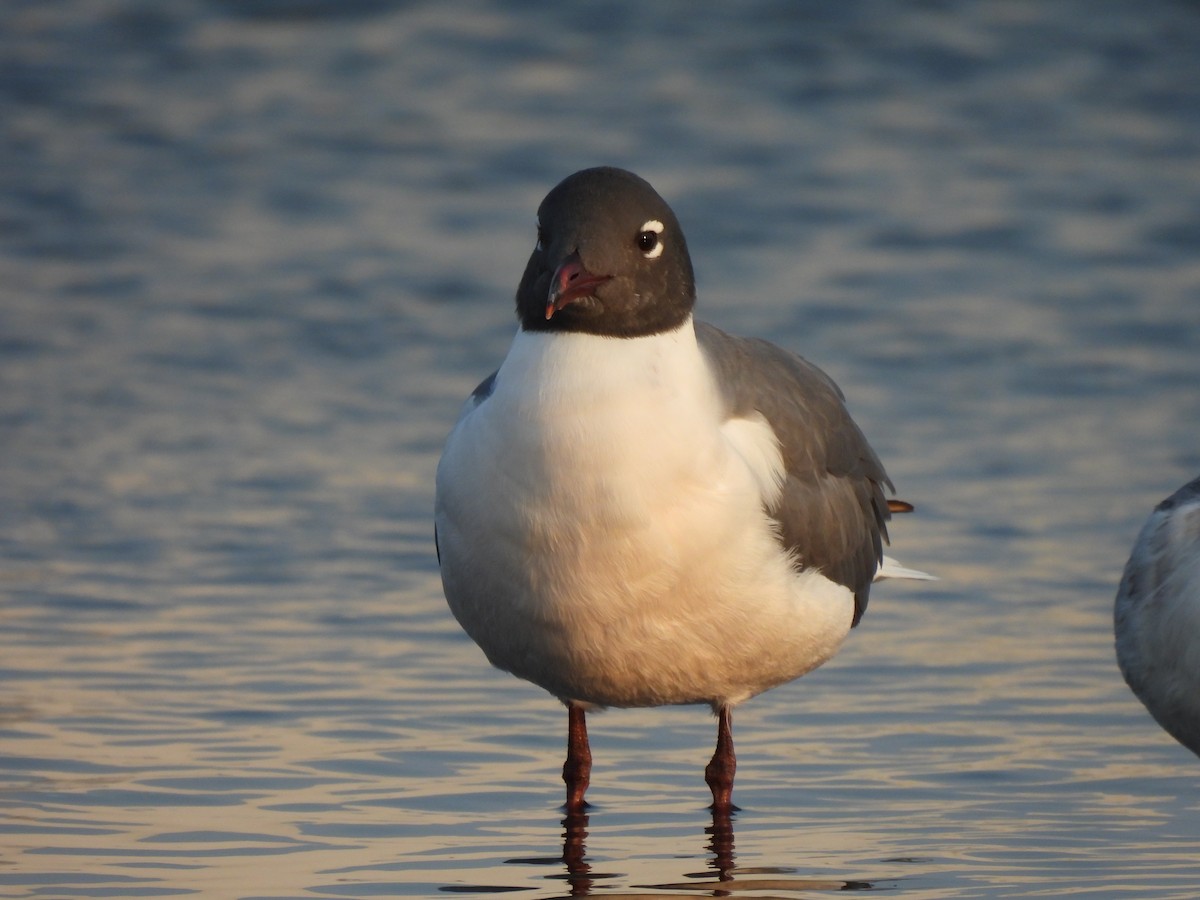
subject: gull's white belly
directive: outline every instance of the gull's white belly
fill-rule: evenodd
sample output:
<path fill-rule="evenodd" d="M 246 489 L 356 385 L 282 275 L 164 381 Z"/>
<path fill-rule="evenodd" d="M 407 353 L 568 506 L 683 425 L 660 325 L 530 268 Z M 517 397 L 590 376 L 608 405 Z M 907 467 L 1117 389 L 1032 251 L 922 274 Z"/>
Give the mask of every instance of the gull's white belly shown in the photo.
<path fill-rule="evenodd" d="M 439 469 L 437 525 L 445 591 L 453 613 L 494 664 L 567 699 L 600 705 L 637 706 L 700 702 L 727 705 L 797 677 L 833 656 L 849 629 L 854 604 L 850 591 L 814 572 L 797 573 L 784 553 L 762 506 L 780 460 L 766 423 L 743 421 L 722 429 L 714 396 L 689 355 L 695 347 L 627 342 L 627 354 L 614 362 L 611 344 L 588 365 L 586 335 L 572 348 L 558 335 L 513 348 L 490 400 L 465 415 L 449 442 Z M 556 355 L 570 349 L 572 365 L 564 369 Z M 531 383 L 545 386 L 542 391 L 514 390 Z"/>

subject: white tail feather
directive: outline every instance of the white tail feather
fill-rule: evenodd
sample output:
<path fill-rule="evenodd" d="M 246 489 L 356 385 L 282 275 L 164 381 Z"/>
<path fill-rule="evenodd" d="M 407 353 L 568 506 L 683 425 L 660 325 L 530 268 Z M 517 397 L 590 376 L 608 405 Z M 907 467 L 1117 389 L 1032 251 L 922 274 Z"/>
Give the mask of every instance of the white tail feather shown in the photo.
<path fill-rule="evenodd" d="M 937 576 L 918 570 L 905 567 L 892 558 L 884 555 L 874 580 L 880 580 L 888 578 L 919 580 L 938 580 Z"/>

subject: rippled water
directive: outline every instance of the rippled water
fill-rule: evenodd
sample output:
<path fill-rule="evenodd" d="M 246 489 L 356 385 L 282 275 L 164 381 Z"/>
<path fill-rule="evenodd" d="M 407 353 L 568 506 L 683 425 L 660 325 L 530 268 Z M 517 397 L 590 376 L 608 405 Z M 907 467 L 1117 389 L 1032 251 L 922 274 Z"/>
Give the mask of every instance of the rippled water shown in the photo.
<path fill-rule="evenodd" d="M 1121 566 L 1149 509 L 1200 470 L 1200 10 L 1186 2 L 740 3 L 713 10 L 693 4 L 408 3 L 383 0 L 11 0 L 0 13 L 0 895 L 15 897 L 363 897 L 513 891 L 529 896 L 815 895 L 834 890 L 884 891 L 914 897 L 1194 897 L 1200 880 L 1200 762 L 1161 732 L 1123 685 L 1111 652 L 1110 608 Z M 538 690 L 490 669 L 443 608 L 431 541 L 432 471 L 461 399 L 502 357 L 513 328 L 510 300 L 530 245 L 536 202 L 565 173 L 601 162 L 645 174 L 677 208 L 693 249 L 704 315 L 732 331 L 771 337 L 831 371 L 916 514 L 894 525 L 894 555 L 942 577 L 937 584 L 883 584 L 842 655 L 821 670 L 746 704 L 735 717 L 740 766 L 732 835 L 710 821 L 703 775 L 716 727 L 702 708 L 608 712 L 591 723 L 596 762 L 588 821 L 562 821 L 563 710 Z"/>

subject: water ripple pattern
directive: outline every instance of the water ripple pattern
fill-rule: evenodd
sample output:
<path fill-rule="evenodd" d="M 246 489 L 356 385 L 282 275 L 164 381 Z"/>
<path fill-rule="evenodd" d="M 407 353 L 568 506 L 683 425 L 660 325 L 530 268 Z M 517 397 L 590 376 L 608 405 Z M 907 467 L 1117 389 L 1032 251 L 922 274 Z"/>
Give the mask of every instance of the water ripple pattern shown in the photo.
<path fill-rule="evenodd" d="M 1161 731 L 1124 686 L 1112 653 L 1111 606 L 1122 565 L 1153 504 L 1200 472 L 1200 15 L 1196 3 L 1113 0 L 687 4 L 354 0 L 9 0 L 0 11 L 0 895 L 16 898 L 132 897 L 327 898 L 513 893 L 526 897 L 816 896 L 845 889 L 917 898 L 1194 897 L 1200 880 L 1200 762 Z M 715 726 L 704 709 L 609 711 L 591 724 L 595 759 L 589 816 L 565 820 L 559 808 L 564 710 L 536 689 L 490 669 L 450 617 L 441 597 L 431 533 L 432 478 L 441 443 L 464 397 L 501 359 L 515 326 L 510 302 L 531 244 L 536 203 L 565 173 L 598 163 L 628 167 L 649 179 L 680 213 L 696 265 L 702 317 L 803 353 L 834 376 L 915 514 L 894 525 L 896 556 L 941 578 L 935 585 L 879 585 L 866 618 L 835 662 L 738 710 L 740 812 L 730 824 L 711 821 L 702 776 Z"/>

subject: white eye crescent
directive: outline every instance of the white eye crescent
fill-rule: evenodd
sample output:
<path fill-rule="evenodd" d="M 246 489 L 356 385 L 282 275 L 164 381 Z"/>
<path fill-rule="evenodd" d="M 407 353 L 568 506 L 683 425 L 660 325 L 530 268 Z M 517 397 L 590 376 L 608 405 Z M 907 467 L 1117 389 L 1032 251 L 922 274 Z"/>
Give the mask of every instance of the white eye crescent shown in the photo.
<path fill-rule="evenodd" d="M 659 237 L 664 229 L 663 223 L 657 220 L 648 220 L 640 228 L 636 238 L 636 243 L 645 258 L 652 259 L 660 257 L 665 246 Z"/>

